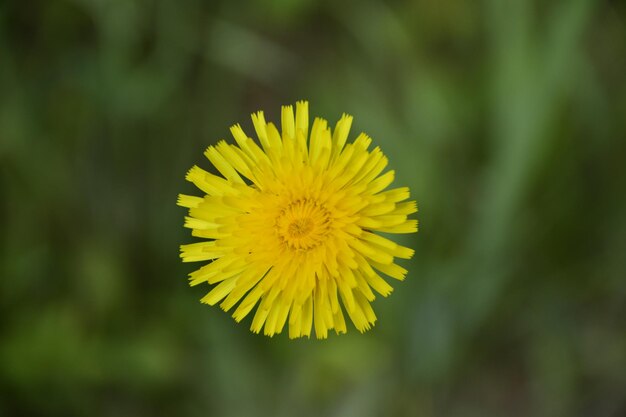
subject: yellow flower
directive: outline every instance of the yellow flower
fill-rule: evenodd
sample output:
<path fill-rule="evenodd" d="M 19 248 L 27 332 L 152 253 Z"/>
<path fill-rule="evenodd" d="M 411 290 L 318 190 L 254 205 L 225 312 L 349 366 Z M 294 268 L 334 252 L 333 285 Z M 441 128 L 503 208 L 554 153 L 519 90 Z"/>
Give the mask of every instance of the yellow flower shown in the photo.
<path fill-rule="evenodd" d="M 206 150 L 205 155 L 222 176 L 214 175 L 196 166 L 188 172 L 186 178 L 206 194 L 202 197 L 179 195 L 177 204 L 190 209 L 184 225 L 192 230 L 192 235 L 207 240 L 180 246 L 183 262 L 212 261 L 190 274 L 190 285 L 205 283 L 215 285 L 201 301 L 210 305 L 218 303 L 226 312 L 236 306 L 233 316 L 238 323 L 257 306 L 251 326 L 253 332 L 272 336 L 288 325 L 290 338 L 310 336 L 313 325 L 317 338 L 326 338 L 330 328 L 341 334 L 346 332 L 345 311 L 359 331 L 364 332 L 374 324 L 376 317 L 370 304 L 375 298 L 373 290 L 386 297 L 393 289 L 378 273 L 403 281 L 407 271 L 393 262 L 395 258 L 409 259 L 415 252 L 376 233 L 411 233 L 417 231 L 417 220 L 407 219 L 408 215 L 418 211 L 415 201 L 402 202 L 409 198 L 409 188 L 403 187 L 384 191 L 394 180 L 394 170 L 383 173 L 388 161 L 379 148 L 368 150 L 371 139 L 362 132 L 353 143 L 346 144 L 353 117 L 344 114 L 331 132 L 326 119 L 316 118 L 309 133 L 308 102 L 302 101 L 296 104 L 295 118 L 292 106 L 282 106 L 281 133 L 273 123 L 266 123 L 262 112 L 253 114 L 252 119 L 261 148 L 237 124 L 230 129 L 237 146 L 222 141 Z"/>

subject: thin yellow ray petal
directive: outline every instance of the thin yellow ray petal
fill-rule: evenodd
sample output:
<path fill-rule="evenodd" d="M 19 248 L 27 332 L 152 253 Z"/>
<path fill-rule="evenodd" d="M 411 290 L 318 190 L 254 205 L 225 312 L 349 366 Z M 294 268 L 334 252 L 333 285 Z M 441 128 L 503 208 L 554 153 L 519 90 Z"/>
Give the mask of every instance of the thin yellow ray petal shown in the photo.
<path fill-rule="evenodd" d="M 369 285 L 367 281 L 362 274 L 357 271 L 356 270 L 354 274 L 357 282 L 357 289 L 365 296 L 368 301 L 372 301 L 376 298 Z"/>
<path fill-rule="evenodd" d="M 296 138 L 298 146 L 299 152 L 297 155 L 299 157 L 303 164 L 307 162 L 309 157 L 308 154 L 307 135 L 307 131 L 303 132 L 301 129 L 297 129 L 296 134 Z"/>
<path fill-rule="evenodd" d="M 204 170 L 197 166 L 193 166 L 186 175 L 185 179 L 195 185 L 201 190 L 210 195 L 223 195 L 224 193 L 233 192 L 232 186 L 225 179 L 212 174 Z"/>
<path fill-rule="evenodd" d="M 347 311 L 350 318 L 358 331 L 362 333 L 370 329 L 371 327 L 366 315 L 363 311 L 360 303 L 355 300 L 353 309 Z"/>
<path fill-rule="evenodd" d="M 244 182 L 239 175 L 236 170 L 222 155 L 215 146 L 210 146 L 205 150 L 205 155 L 209 160 L 226 179 L 234 183 L 244 184 Z"/>
<path fill-rule="evenodd" d="M 356 292 L 355 297 L 357 303 L 364 315 L 369 324 L 374 324 L 377 319 L 375 314 L 372 308 L 370 303 L 365 296 L 366 295 Z"/>
<path fill-rule="evenodd" d="M 212 289 L 206 296 L 201 299 L 201 302 L 206 304 L 213 305 L 221 300 L 235 287 L 236 281 L 238 277 L 236 276 L 223 281 Z"/>
<path fill-rule="evenodd" d="M 396 204 L 391 202 L 384 202 L 376 204 L 370 204 L 364 207 L 359 213 L 360 215 L 369 217 L 383 215 L 389 213 L 394 212 L 394 214 L 399 214 L 396 210 Z"/>
<path fill-rule="evenodd" d="M 217 282 L 219 278 L 223 268 L 237 261 L 237 259 L 231 256 L 225 256 L 215 260 L 208 264 L 193 272 L 189 274 L 190 285 L 193 286 L 203 282 L 208 282 L 210 279 L 212 283 Z"/>
<path fill-rule="evenodd" d="M 247 295 L 235 311 L 234 310 L 233 316 L 236 321 L 239 322 L 249 314 L 263 294 L 263 290 L 257 286 L 247 294 Z"/>
<path fill-rule="evenodd" d="M 266 127 L 266 123 L 263 111 L 256 112 L 251 115 L 254 127 L 260 142 L 264 150 L 267 152 L 270 147 L 269 140 L 268 142 Z"/>
<path fill-rule="evenodd" d="M 347 331 L 345 319 L 342 311 L 340 307 L 333 315 L 334 327 L 336 334 L 345 334 Z"/>
<path fill-rule="evenodd" d="M 323 132 L 327 130 L 327 121 L 321 118 L 315 118 L 313 124 L 311 131 L 309 143 L 309 160 L 313 166 L 321 154 L 323 145 L 323 141 L 322 136 Z"/>
<path fill-rule="evenodd" d="M 394 257 L 398 257 L 404 259 L 409 259 L 414 255 L 414 250 L 400 245 L 386 238 L 376 234 L 368 232 L 364 232 L 361 236 L 362 239 L 365 240 L 374 245 L 374 247 L 380 247 L 380 250 L 385 251 Z"/>
<path fill-rule="evenodd" d="M 395 170 L 390 170 L 384 174 L 369 183 L 367 189 L 367 193 L 375 194 L 383 190 L 389 186 L 393 182 L 395 175 Z"/>
<path fill-rule="evenodd" d="M 372 152 L 368 153 L 368 158 L 359 171 L 355 176 L 351 184 L 356 185 L 362 183 L 366 183 L 370 181 L 364 181 L 364 179 L 369 178 L 373 179 L 386 167 L 387 161 L 378 146 Z"/>
<path fill-rule="evenodd" d="M 392 214 L 400 215 L 398 214 L 408 215 L 412 214 L 418 211 L 418 209 L 416 201 L 410 201 L 403 203 L 397 204 L 395 209 Z"/>
<path fill-rule="evenodd" d="M 290 105 L 286 106 L 282 106 L 281 111 L 281 118 L 282 138 L 295 138 L 295 124 L 294 117 L 293 106 Z"/>
<path fill-rule="evenodd" d="M 225 237 L 223 233 L 220 232 L 218 228 L 208 229 L 197 229 L 193 228 L 192 232 L 192 236 L 201 238 L 210 239 L 219 239 Z"/>
<path fill-rule="evenodd" d="M 366 242 L 357 239 L 349 241 L 349 245 L 364 256 L 374 261 L 385 264 L 389 264 L 393 262 L 393 257 L 389 254 L 384 252 L 378 251 Z"/>
<path fill-rule="evenodd" d="M 342 301 L 348 312 L 352 311 L 355 305 L 354 296 L 352 290 L 343 279 L 338 279 L 336 281 Z"/>
<path fill-rule="evenodd" d="M 275 328 L 276 333 L 281 333 L 283 329 L 285 324 L 291 307 L 291 303 L 289 302 L 282 302 L 281 305 L 276 321 Z"/>
<path fill-rule="evenodd" d="M 249 138 L 243 130 L 239 123 L 231 126 L 230 130 L 233 137 L 243 152 L 250 158 L 254 161 L 257 161 L 257 157 L 249 145 Z"/>
<path fill-rule="evenodd" d="M 391 277 L 401 281 L 405 279 L 406 274 L 408 271 L 404 268 L 394 263 L 388 264 L 383 264 L 373 261 L 371 263 L 373 267 L 387 275 Z"/>
<path fill-rule="evenodd" d="M 226 142 L 222 141 L 217 144 L 217 150 L 227 163 L 231 165 L 234 169 L 249 179 L 253 178 L 252 172 L 248 164 L 245 159 L 244 160 L 245 155 L 240 155 L 235 151 L 236 147 L 229 145 Z"/>
<path fill-rule="evenodd" d="M 388 159 L 383 155 L 381 156 L 370 170 L 363 173 L 354 184 L 370 184 L 375 178 L 379 176 L 381 172 L 385 169 L 388 163 Z M 385 187 L 381 188 L 384 189 Z"/>
<path fill-rule="evenodd" d="M 353 117 L 344 113 L 338 122 L 337 122 L 333 131 L 333 135 L 332 139 L 333 143 L 333 150 L 331 158 L 334 161 L 338 156 L 342 150 L 347 140 L 353 119 Z"/>
<path fill-rule="evenodd" d="M 274 152 L 279 157 L 282 153 L 282 139 L 279 131 L 275 125 L 270 122 L 266 126 L 268 141 L 270 145 L 269 149 L 265 151 L 269 154 Z"/>
<path fill-rule="evenodd" d="M 177 201 L 177 205 L 188 208 L 194 208 L 196 207 L 203 202 L 203 198 L 199 197 L 186 195 L 182 194 L 179 194 L 178 197 Z"/>
<path fill-rule="evenodd" d="M 383 196 L 386 202 L 399 202 L 410 198 L 410 192 L 408 187 L 398 187 L 400 188 L 391 189 L 383 192 L 378 195 Z"/>
<path fill-rule="evenodd" d="M 393 288 L 381 277 L 373 270 L 371 266 L 361 255 L 357 255 L 355 258 L 359 266 L 360 270 L 370 286 L 376 291 L 383 296 L 386 297 L 393 291 Z"/>
<path fill-rule="evenodd" d="M 221 248 L 216 248 L 214 240 L 207 242 L 201 242 L 190 244 L 180 246 L 180 256 L 183 260 L 183 262 L 192 262 L 216 259 L 224 255 L 225 251 Z"/>
<path fill-rule="evenodd" d="M 292 339 L 297 338 L 302 336 L 302 321 L 301 306 L 294 306 L 290 315 L 289 322 L 289 338 Z"/>
<path fill-rule="evenodd" d="M 302 307 L 301 320 L 301 328 L 300 335 L 310 337 L 312 327 L 313 317 L 313 306 L 312 297 L 308 297 L 306 301 Z"/>
<path fill-rule="evenodd" d="M 406 222 L 408 216 L 404 215 L 398 215 L 392 214 L 394 215 L 384 215 L 372 217 L 372 219 L 380 223 L 382 227 L 388 228 L 400 225 Z"/>
<path fill-rule="evenodd" d="M 185 219 L 184 227 L 193 229 L 202 230 L 207 230 L 211 229 L 213 230 L 219 228 L 221 225 L 218 223 L 207 221 L 208 220 L 199 219 L 187 216 Z"/>
<path fill-rule="evenodd" d="M 260 332 L 264 325 L 265 321 L 267 318 L 269 311 L 260 307 L 257 309 L 253 319 L 251 327 L 251 331 L 258 334 Z"/>
<path fill-rule="evenodd" d="M 249 291 L 261 280 L 267 271 L 262 268 L 257 268 L 251 267 L 241 274 L 236 286 L 220 306 L 223 310 L 228 311 Z"/>
<path fill-rule="evenodd" d="M 315 291 L 314 306 L 314 318 L 315 334 L 318 339 L 323 339 L 327 338 L 328 333 L 328 329 L 325 322 L 324 318 L 323 301 L 322 303 L 323 295 L 319 288 Z"/>
<path fill-rule="evenodd" d="M 302 132 L 305 141 L 308 134 L 309 116 L 309 107 L 307 101 L 298 101 L 296 104 L 296 119 L 295 121 L 296 135 L 298 131 Z M 303 144 L 306 146 L 306 143 Z"/>
<path fill-rule="evenodd" d="M 418 221 L 414 219 L 411 219 L 402 224 L 396 226 L 388 227 L 383 227 L 377 228 L 377 232 L 378 231 L 385 233 L 395 233 L 399 234 L 414 233 L 418 231 Z"/>
<path fill-rule="evenodd" d="M 276 327 L 277 321 L 282 305 L 278 302 L 274 302 L 270 307 L 266 321 L 264 327 L 264 335 L 271 337 L 276 333 Z"/>

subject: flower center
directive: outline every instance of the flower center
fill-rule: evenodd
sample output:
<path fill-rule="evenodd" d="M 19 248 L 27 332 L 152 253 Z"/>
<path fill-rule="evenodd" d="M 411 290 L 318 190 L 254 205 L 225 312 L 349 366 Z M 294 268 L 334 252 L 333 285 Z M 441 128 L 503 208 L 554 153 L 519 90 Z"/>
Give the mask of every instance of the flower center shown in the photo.
<path fill-rule="evenodd" d="M 296 239 L 301 238 L 306 235 L 312 230 L 314 226 L 312 220 L 309 218 L 302 218 L 294 221 L 289 225 L 288 229 L 288 233 L 291 238 Z"/>
<path fill-rule="evenodd" d="M 330 214 L 325 207 L 310 199 L 300 199 L 291 203 L 281 210 L 277 218 L 275 227 L 277 234 L 279 240 L 289 248 L 293 250 L 307 250 L 319 245 L 328 233 L 330 226 Z"/>

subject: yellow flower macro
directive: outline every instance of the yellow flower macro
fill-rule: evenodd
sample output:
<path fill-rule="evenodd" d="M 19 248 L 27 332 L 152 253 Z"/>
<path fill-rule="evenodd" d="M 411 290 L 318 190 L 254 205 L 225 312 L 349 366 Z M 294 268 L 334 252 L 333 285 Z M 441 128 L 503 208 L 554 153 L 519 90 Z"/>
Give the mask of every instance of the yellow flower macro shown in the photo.
<path fill-rule="evenodd" d="M 332 130 L 325 119 L 315 118 L 309 133 L 308 102 L 301 101 L 296 104 L 295 118 L 292 106 L 282 106 L 281 133 L 274 124 L 266 122 L 262 111 L 251 115 L 261 148 L 236 124 L 230 129 L 237 145 L 222 141 L 206 150 L 205 155 L 222 176 L 214 175 L 197 166 L 190 169 L 185 178 L 206 194 L 202 197 L 179 195 L 178 204 L 189 209 L 189 216 L 185 218 L 185 227 L 192 229 L 192 235 L 205 240 L 180 246 L 183 262 L 211 261 L 190 275 L 190 285 L 206 283 L 213 286 L 201 302 L 211 305 L 219 304 L 227 312 L 236 306 L 233 316 L 238 323 L 256 307 L 251 327 L 252 332 L 273 336 L 288 326 L 290 339 L 310 335 L 313 326 L 317 338 L 326 338 L 329 330 L 334 329 L 338 334 L 346 332 L 345 311 L 358 330 L 364 332 L 374 324 L 376 317 L 370 303 L 375 297 L 373 290 L 386 297 L 393 289 L 380 274 L 402 281 L 408 271 L 395 263 L 395 258 L 410 259 L 415 251 L 399 245 L 378 233 L 411 233 L 417 231 L 417 220 L 406 217 L 417 211 L 416 201 L 402 202 L 409 198 L 409 188 L 403 187 L 385 190 L 394 180 L 394 170 L 383 173 L 388 161 L 379 148 L 368 150 L 372 140 L 362 132 L 353 143 L 346 144 L 353 117 L 344 114 Z"/>

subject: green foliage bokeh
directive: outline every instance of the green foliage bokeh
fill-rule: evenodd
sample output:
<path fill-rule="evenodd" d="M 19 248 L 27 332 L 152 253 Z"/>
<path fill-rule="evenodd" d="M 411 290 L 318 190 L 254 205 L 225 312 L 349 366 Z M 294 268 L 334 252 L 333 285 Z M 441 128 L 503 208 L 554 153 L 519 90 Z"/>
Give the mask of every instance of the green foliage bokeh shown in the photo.
<path fill-rule="evenodd" d="M 607 1 L 344 1 L 282 0 L 239 2 L 226 1 L 108 0 L 10 1 L 0 3 L 0 415 L 173 416 L 617 416 L 626 414 L 626 29 L 625 5 Z M 347 335 L 322 341 L 289 341 L 284 333 L 271 339 L 248 332 L 249 319 L 239 326 L 225 313 L 198 303 L 207 287 L 188 288 L 186 276 L 195 267 L 178 260 L 178 245 L 194 241 L 182 226 L 185 210 L 175 206 L 177 193 L 195 193 L 183 176 L 193 163 L 209 168 L 201 153 L 207 146 L 229 136 L 228 126 L 238 122 L 251 134 L 250 113 L 263 108 L 269 120 L 279 121 L 279 105 L 309 99 L 312 113 L 334 122 L 346 111 L 355 117 L 351 136 L 365 130 L 389 157 L 399 185 L 409 185 L 419 205 L 420 233 L 402 239 L 417 252 L 405 265 L 411 272 L 389 298 L 379 298 L 373 303 L 379 319 L 373 330 L 361 336 L 352 327 Z"/>

